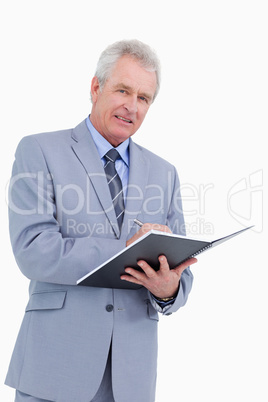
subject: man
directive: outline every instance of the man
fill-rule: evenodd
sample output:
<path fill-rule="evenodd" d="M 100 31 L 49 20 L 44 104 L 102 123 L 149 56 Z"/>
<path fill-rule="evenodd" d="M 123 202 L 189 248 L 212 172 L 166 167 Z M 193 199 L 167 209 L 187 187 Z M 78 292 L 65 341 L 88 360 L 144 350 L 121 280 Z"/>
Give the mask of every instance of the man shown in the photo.
<path fill-rule="evenodd" d="M 142 273 L 128 267 L 120 279 L 142 285 L 138 290 L 85 287 L 76 286 L 76 281 L 138 238 L 151 228 L 183 234 L 184 223 L 181 207 L 178 177 L 174 166 L 134 143 L 130 137 L 138 130 L 159 89 L 159 65 L 156 55 L 147 45 L 135 40 L 117 42 L 106 49 L 101 55 L 91 87 L 92 109 L 90 116 L 74 129 L 25 137 L 18 146 L 10 187 L 10 234 L 15 257 L 22 272 L 30 279 L 29 300 L 5 382 L 16 389 L 16 401 L 93 402 L 153 402 L 155 393 L 157 356 L 157 335 L 158 313 L 171 314 L 185 304 L 192 285 L 192 275 L 188 266 L 197 261 L 193 259 L 170 271 L 166 256 L 159 256 L 160 269 L 157 273 L 144 261 L 139 261 Z M 140 229 L 134 222 L 135 217 L 146 223 Z"/>

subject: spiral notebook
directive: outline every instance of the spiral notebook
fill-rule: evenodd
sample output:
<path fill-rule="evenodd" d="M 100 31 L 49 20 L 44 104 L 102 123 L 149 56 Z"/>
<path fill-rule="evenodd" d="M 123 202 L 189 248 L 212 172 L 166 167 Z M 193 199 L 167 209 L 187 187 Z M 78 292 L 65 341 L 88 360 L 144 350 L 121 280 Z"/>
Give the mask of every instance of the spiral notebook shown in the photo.
<path fill-rule="evenodd" d="M 138 260 L 143 259 L 157 271 L 159 268 L 158 256 L 163 254 L 167 257 L 171 270 L 186 260 L 196 256 L 203 252 L 224 242 L 251 228 L 251 226 L 213 241 L 206 241 L 168 233 L 152 230 L 148 232 L 137 240 L 89 273 L 77 281 L 77 285 L 107 288 L 130 289 L 137 289 L 142 287 L 120 279 L 121 274 L 125 274 L 124 269 L 127 267 L 132 267 L 136 269 L 141 270 L 137 263 Z"/>

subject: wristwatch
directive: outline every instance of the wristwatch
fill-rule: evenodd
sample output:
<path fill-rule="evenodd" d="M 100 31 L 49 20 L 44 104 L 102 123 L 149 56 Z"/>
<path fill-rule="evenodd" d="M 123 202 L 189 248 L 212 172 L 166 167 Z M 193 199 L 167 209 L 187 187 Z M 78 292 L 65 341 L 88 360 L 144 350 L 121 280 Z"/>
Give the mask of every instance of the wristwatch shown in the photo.
<path fill-rule="evenodd" d="M 172 300 L 176 298 L 174 297 L 161 298 L 155 297 L 158 301 L 163 302 L 167 302 Z"/>

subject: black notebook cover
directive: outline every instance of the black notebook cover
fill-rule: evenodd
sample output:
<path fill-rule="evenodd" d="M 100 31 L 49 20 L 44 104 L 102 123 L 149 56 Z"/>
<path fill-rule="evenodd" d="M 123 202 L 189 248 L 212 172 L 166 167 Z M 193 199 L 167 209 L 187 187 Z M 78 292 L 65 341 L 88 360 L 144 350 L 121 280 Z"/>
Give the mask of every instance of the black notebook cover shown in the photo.
<path fill-rule="evenodd" d="M 250 226 L 237 232 L 213 241 L 205 241 L 153 230 L 150 231 L 107 261 L 77 281 L 77 285 L 108 288 L 129 289 L 139 289 L 141 285 L 134 284 L 120 279 L 121 274 L 126 274 L 123 270 L 127 267 L 132 267 L 136 269 L 141 270 L 137 263 L 138 260 L 144 260 L 156 270 L 160 269 L 158 258 L 161 254 L 166 256 L 171 269 L 174 268 L 186 260 L 197 255 L 210 248 L 220 244 L 250 228 Z"/>

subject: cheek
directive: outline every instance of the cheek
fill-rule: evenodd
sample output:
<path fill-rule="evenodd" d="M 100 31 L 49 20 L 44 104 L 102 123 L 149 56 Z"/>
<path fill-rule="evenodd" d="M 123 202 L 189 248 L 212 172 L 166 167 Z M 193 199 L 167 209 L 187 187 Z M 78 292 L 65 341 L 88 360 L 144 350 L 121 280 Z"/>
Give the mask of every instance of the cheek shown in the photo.
<path fill-rule="evenodd" d="M 107 106 L 109 106 L 110 110 L 112 110 L 121 106 L 122 106 L 123 102 L 122 97 L 118 95 L 120 94 L 114 93 L 116 94 L 110 94 L 108 98 L 107 99 Z"/>
<path fill-rule="evenodd" d="M 148 111 L 149 107 L 141 107 L 138 111 L 138 119 L 140 123 L 140 125 L 143 121 Z"/>

